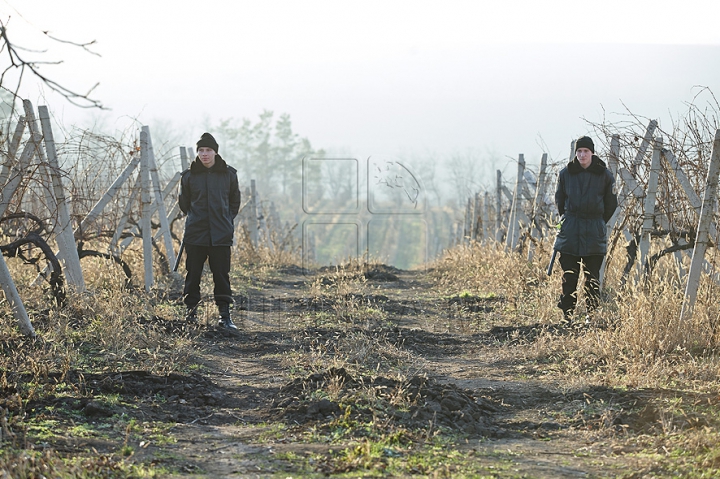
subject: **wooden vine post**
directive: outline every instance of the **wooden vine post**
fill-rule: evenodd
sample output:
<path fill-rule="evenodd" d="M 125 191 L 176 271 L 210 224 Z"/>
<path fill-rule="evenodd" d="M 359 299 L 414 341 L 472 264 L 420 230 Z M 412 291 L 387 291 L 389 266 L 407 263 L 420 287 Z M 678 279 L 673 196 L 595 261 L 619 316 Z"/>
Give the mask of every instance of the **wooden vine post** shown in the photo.
<path fill-rule="evenodd" d="M 114 234 L 110 242 L 110 249 L 114 255 L 120 256 L 138 234 L 142 237 L 143 243 L 144 274 L 145 288 L 149 291 L 154 283 L 152 263 L 152 250 L 153 242 L 163 238 L 170 270 L 175 261 L 175 255 L 170 228 L 170 223 L 179 213 L 179 207 L 176 202 L 169 215 L 166 213 L 165 200 L 177 186 L 181 178 L 181 172 L 177 172 L 164 188 L 161 187 L 150 136 L 149 127 L 143 126 L 140 133 L 140 157 L 135 157 L 108 191 L 105 196 L 116 193 L 116 189 L 126 182 L 139 162 L 140 167 L 133 185 L 129 190 L 129 196 Z M 139 195 L 141 209 L 140 228 L 133 227 L 129 236 L 122 240 L 123 233 L 132 215 L 133 207 Z M 161 227 L 157 234 L 153 235 L 151 219 L 155 212 L 159 213 Z M 181 160 L 185 154 L 185 148 L 181 148 Z M 185 156 L 185 165 L 188 160 Z"/>
<path fill-rule="evenodd" d="M 644 159 L 648 149 L 653 142 L 653 136 L 658 124 L 656 120 L 651 120 L 648 124 L 645 134 L 631 165 L 631 170 L 629 171 L 625 168 L 620 168 L 619 172 L 624 182 L 635 197 L 639 200 L 643 200 L 643 208 L 647 205 L 645 192 L 637 181 L 638 170 Z M 642 259 L 640 259 L 636 277 L 640 279 L 643 265 Z M 632 236 L 638 232 L 634 231 L 631 233 L 625 231 L 625 236 L 631 241 L 635 241 Z M 626 214 L 634 213 L 625 206 Z M 623 275 L 622 281 L 623 285 L 626 278 L 627 271 Z M 641 217 L 644 219 L 646 210 L 643 209 Z M 641 228 L 641 241 L 642 239 L 642 226 Z M 637 245 L 640 250 L 642 245 Z M 635 207 L 640 204 L 638 202 Z"/>
<path fill-rule="evenodd" d="M 698 219 L 700 216 L 702 205 L 702 201 L 692 186 L 688 178 L 681 168 L 674 154 L 670 150 L 662 149 L 662 157 L 667 163 L 670 170 L 674 175 L 687 199 L 690 203 Z M 709 233 L 712 237 L 716 236 L 716 226 L 711 221 Z"/>
<path fill-rule="evenodd" d="M 148 133 L 146 129 L 142 129 L 140 133 L 141 158 L 140 165 L 141 203 L 142 207 L 141 228 L 143 247 L 144 272 L 145 288 L 146 292 L 150 291 L 153 285 L 152 235 L 151 226 L 151 208 L 150 185 L 150 166 L 148 142 Z"/>
<path fill-rule="evenodd" d="M 617 170 L 618 178 L 622 183 L 621 192 L 618 196 L 619 210 L 618 215 L 630 215 L 633 213 L 630 202 L 631 195 L 638 202 L 645 197 L 645 193 L 641 186 L 636 180 L 633 174 L 627 168 L 618 166 Z M 634 237 L 627 229 L 623 229 L 622 233 L 628 242 L 635 241 Z M 621 285 L 625 284 L 629 270 L 626 268 L 621 278 Z M 650 122 L 648 129 L 654 131 L 652 127 L 654 120 Z M 611 169 L 614 161 L 611 153 L 610 159 Z M 646 151 L 648 146 L 641 145 L 641 150 Z M 619 142 L 618 144 L 617 154 L 619 158 Z M 636 155 L 636 160 L 643 157 Z M 604 279 L 601 275 L 601 286 Z M 601 274 L 604 275 L 604 269 Z"/>
<path fill-rule="evenodd" d="M 473 242 L 477 239 L 477 235 L 478 225 L 480 217 L 479 213 L 480 211 L 480 198 L 479 193 L 475 193 L 473 200 L 473 211 L 471 221 L 470 238 Z"/>
<path fill-rule="evenodd" d="M 28 171 L 36 150 L 34 142 L 27 142 L 16 164 L 10 170 L 7 181 L 3 186 L 0 192 L 0 218 L 4 215 L 14 194 L 21 182 L 24 176 Z"/>
<path fill-rule="evenodd" d="M 662 138 L 659 137 L 654 140 L 652 157 L 647 187 L 644 200 L 643 215 L 640 244 L 640 260 L 638 266 L 639 270 L 638 278 L 643 277 L 645 264 L 648 256 L 650 247 L 651 233 L 654 227 L 656 197 L 661 167 Z"/>
<path fill-rule="evenodd" d="M 79 226 L 74 233 L 76 239 L 81 238 L 83 233 L 100 214 L 108 203 L 113 199 L 120 189 L 121 187 L 127 180 L 140 162 L 140 157 L 133 157 L 131 161 L 99 200 L 81 222 Z"/>
<path fill-rule="evenodd" d="M 0 218 L 4 215 L 12 197 L 19 184 L 35 153 L 35 142 L 27 143 L 16 165 L 10 166 L 14 161 L 16 152 L 19 148 L 19 140 L 15 142 L 15 138 L 21 137 L 24 128 L 25 118 L 21 117 L 4 166 L 2 173 L 2 190 L 0 194 Z M 13 281 L 9 270 L 2 254 L 0 254 L 0 285 L 23 334 L 34 337 L 35 332 L 18 291 Z"/>
<path fill-rule="evenodd" d="M 69 210 L 63 187 L 48 110 L 46 106 L 39 106 L 38 110 L 47 154 L 47 161 L 53 189 L 52 190 L 57 211 L 59 224 L 59 231 L 57 235 L 57 241 L 60 248 L 58 259 L 65 262 L 65 275 L 68 282 L 79 292 L 85 292 L 86 288 L 69 213 Z M 29 125 L 34 137 L 39 140 L 40 135 L 36 128 L 32 116 L 32 106 L 29 104 L 29 114 L 26 107 L 26 115 Z M 38 145 L 37 151 L 42 159 L 42 151 Z"/>
<path fill-rule="evenodd" d="M 138 171 L 132 187 L 131 187 L 129 196 L 121 217 L 110 242 L 110 249 L 114 255 L 119 256 L 124 248 L 124 247 L 118 245 L 126 225 L 131 215 L 132 208 L 137 197 L 140 192 L 141 175 L 141 171 Z M 137 159 L 139 163 L 142 158 L 139 157 Z"/>
<path fill-rule="evenodd" d="M 519 154 L 518 161 L 518 169 L 515 187 L 512 197 L 511 209 L 509 218 L 507 238 L 506 239 L 506 247 L 512 251 L 516 248 L 519 240 L 520 232 L 520 221 L 519 217 L 521 213 L 525 168 L 525 163 L 524 154 Z"/>
<path fill-rule="evenodd" d="M 546 214 L 545 205 L 545 197 L 547 169 L 547 161 L 548 157 L 547 153 L 543 153 L 538 177 L 537 181 L 535 194 L 533 202 L 532 218 L 530 218 L 530 225 L 531 237 L 537 239 L 542 236 L 542 231 L 540 225 L 540 218 Z M 531 241 L 528 248 L 528 262 L 532 261 L 534 253 L 534 242 Z"/>
<path fill-rule="evenodd" d="M 8 179 L 21 141 L 25 126 L 25 117 L 20 115 L 15 132 L 9 146 L 6 161 L 2 163 L 2 167 L 0 170 L 0 186 L 4 186 Z"/>
<path fill-rule="evenodd" d="M 180 147 L 181 170 L 176 176 L 178 184 L 181 180 L 183 172 L 189 168 L 188 156 L 188 149 L 185 147 Z M 180 215 L 181 211 L 180 212 L 179 202 L 176 201 L 168 217 L 168 222 L 170 223 L 176 219 Z M 189 151 L 192 151 L 191 148 Z"/>
<path fill-rule="evenodd" d="M 145 144 L 147 149 L 147 158 L 150 176 L 152 181 L 152 185 L 156 207 L 159 214 L 161 228 L 159 234 L 163 237 L 166 251 L 166 255 L 169 267 L 172 268 L 175 262 L 175 256 L 167 213 L 165 206 L 163 193 L 160 187 L 160 182 L 154 155 L 149 127 L 143 125 L 142 130 L 145 134 L 146 140 Z M 171 185 L 180 179 L 178 175 L 170 183 Z"/>
<path fill-rule="evenodd" d="M 618 182 L 617 175 L 619 166 L 620 148 L 620 139 L 618 135 L 613 135 L 611 139 L 610 152 L 608 159 L 608 166 L 612 174 L 616 181 L 615 186 L 615 192 L 617 195 L 618 189 Z M 606 238 L 608 242 L 610 241 L 614 227 L 622 211 L 622 207 L 618 206 L 610 219 L 606 225 Z M 599 286 L 602 291 L 604 283 L 605 272 L 609 255 L 605 253 L 599 274 Z"/>
<path fill-rule="evenodd" d="M 0 254 L 0 282 L 6 297 L 15 317 L 18 321 L 21 332 L 28 336 L 35 336 L 35 332 L 18 291 L 13 281 L 9 270 L 2 254 Z"/>
<path fill-rule="evenodd" d="M 708 246 L 710 225 L 712 221 L 714 206 L 717 199 L 718 177 L 720 173 L 720 128 L 715 134 L 707 177 L 706 186 L 703 199 L 698 226 L 695 246 L 693 252 L 687 284 L 680 316 L 680 320 L 690 320 L 697 297 L 700 276 L 703 266 L 704 255 Z"/>
<path fill-rule="evenodd" d="M 180 147 L 180 151 L 181 169 L 183 172 L 189 168 L 188 160 L 188 156 L 186 147 Z"/>
<path fill-rule="evenodd" d="M 483 200 L 482 217 L 482 244 L 487 244 L 489 236 L 490 220 L 490 205 L 489 192 L 485 191 Z"/>
<path fill-rule="evenodd" d="M 464 219 L 463 228 L 463 243 L 469 242 L 472 222 L 471 220 L 472 210 L 471 198 L 468 198 L 466 204 Z"/>
<path fill-rule="evenodd" d="M 651 120 L 649 123 L 642 141 L 637 153 L 632 163 L 631 168 L 631 174 L 636 177 L 638 168 L 642 163 L 642 161 L 646 154 L 648 149 L 653 141 L 653 135 L 659 123 L 655 120 Z"/>
<path fill-rule="evenodd" d="M 702 206 L 702 201 L 692 186 L 687 176 L 681 168 L 674 154 L 670 150 L 663 149 L 662 153 L 662 157 L 667 163 L 666 168 L 673 173 L 685 196 L 693 208 L 696 219 L 699 219 Z M 681 280 L 685 275 L 685 269 L 683 265 L 683 253 L 689 254 L 687 250 L 683 251 L 678 251 L 674 252 L 678 276 Z M 717 237 L 717 230 L 715 225 L 712 221 L 709 226 L 709 235 L 714 238 Z M 707 259 L 703 262 L 707 270 Z M 678 241 L 684 243 L 684 240 Z"/>
<path fill-rule="evenodd" d="M 502 240 L 502 209 L 502 174 L 500 170 L 496 170 L 496 207 L 495 230 L 495 238 L 498 243 Z"/>
<path fill-rule="evenodd" d="M 31 174 L 31 166 L 33 158 L 38 158 L 40 165 L 52 187 L 44 189 L 49 208 L 56 211 L 58 215 L 58 233 L 56 239 L 66 266 L 65 271 L 68 282 L 79 291 L 85 291 L 85 285 L 74 239 L 68 207 L 62 183 L 48 111 L 46 107 L 41 106 L 39 110 L 42 132 L 38 128 L 32 103 L 24 99 L 23 104 L 25 116 L 21 118 L 9 146 L 7 160 L 0 173 L 2 181 L 2 191 L 0 195 L 0 218 L 5 214 L 16 191 L 23 179 Z M 0 282 L 13 312 L 23 333 L 34 337 L 35 332 L 3 257 L 0 254 Z M 14 161 L 19 147 L 25 126 L 27 126 L 30 136 L 17 162 Z M 46 150 L 42 149 L 43 140 Z"/>

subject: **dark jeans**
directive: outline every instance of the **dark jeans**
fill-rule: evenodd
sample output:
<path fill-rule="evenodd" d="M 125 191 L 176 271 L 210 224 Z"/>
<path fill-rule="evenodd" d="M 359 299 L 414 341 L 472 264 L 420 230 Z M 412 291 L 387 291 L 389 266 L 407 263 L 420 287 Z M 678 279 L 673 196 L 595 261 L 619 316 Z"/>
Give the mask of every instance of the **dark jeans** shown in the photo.
<path fill-rule="evenodd" d="M 231 252 L 230 246 L 200 246 L 187 244 L 185 248 L 186 252 L 186 275 L 184 289 L 184 303 L 191 308 L 196 306 L 201 299 L 200 284 L 205 261 L 208 260 L 214 283 L 214 302 L 219 306 L 233 303 L 229 276 Z"/>
<path fill-rule="evenodd" d="M 596 308 L 599 302 L 599 275 L 604 257 L 603 255 L 576 256 L 561 252 L 559 261 L 563 271 L 562 288 L 562 292 L 558 306 L 563 312 L 566 317 L 570 316 L 574 312 L 577 300 L 577 289 L 581 263 L 585 277 L 584 289 L 588 310 L 590 311 Z"/>

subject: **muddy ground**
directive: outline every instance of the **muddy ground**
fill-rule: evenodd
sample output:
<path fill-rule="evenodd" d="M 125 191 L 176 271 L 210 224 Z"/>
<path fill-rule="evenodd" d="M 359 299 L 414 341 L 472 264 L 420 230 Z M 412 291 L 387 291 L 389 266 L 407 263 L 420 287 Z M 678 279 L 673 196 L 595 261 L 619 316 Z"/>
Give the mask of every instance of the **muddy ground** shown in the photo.
<path fill-rule="evenodd" d="M 156 317 L 145 320 L 148 327 L 163 328 L 168 334 L 189 335 L 199 346 L 194 370 L 160 377 L 140 370 L 104 374 L 72 371 L 62 380 L 78 389 L 81 394 L 50 396 L 23 406 L 27 414 L 54 419 L 61 434 L 41 435 L 40 431 L 25 430 L 27 446 L 37 449 L 50 448 L 68 456 L 88 454 L 116 456 L 161 472 L 163 477 L 295 477 L 317 476 L 542 477 L 550 478 L 663 476 L 663 471 L 646 455 L 640 455 L 634 438 L 653 434 L 661 419 L 652 401 L 662 396 L 683 397 L 680 391 L 615 389 L 598 386 L 570 387 L 571 380 L 545 370 L 545 365 L 523 361 L 501 351 L 534 341 L 541 329 L 539 325 L 483 324 L 483 317 L 502 310 L 504 298 L 441 298 L 433 293 L 433 282 L 425 272 L 411 272 L 379 267 L 365 275 L 364 293 L 342 298 L 312 296 L 310 288 L 324 273 L 287 268 L 262 280 L 255 279 L 237 299 L 233 314 L 241 332 L 233 336 L 214 329 L 212 322 L 190 329 L 176 319 Z M 365 369 L 355 367 L 338 345 L 357 342 L 358 348 L 381 344 L 409 365 L 400 376 L 380 358 L 376 369 L 366 366 L 373 358 L 364 356 Z M 362 305 L 381 319 L 371 324 L 346 324 L 339 328 L 321 320 L 337 316 L 341 299 Z M 369 453 L 372 440 L 385 444 L 379 454 Z M 13 412 L 12 394 L 5 394 L 3 407 Z M 379 441 L 383 434 L 400 438 L 395 443 Z M 583 334 L 558 328 L 555 334 Z M 687 400 L 704 401 L 718 398 L 692 397 Z M 369 450 L 364 454 L 356 448 L 364 444 Z"/>

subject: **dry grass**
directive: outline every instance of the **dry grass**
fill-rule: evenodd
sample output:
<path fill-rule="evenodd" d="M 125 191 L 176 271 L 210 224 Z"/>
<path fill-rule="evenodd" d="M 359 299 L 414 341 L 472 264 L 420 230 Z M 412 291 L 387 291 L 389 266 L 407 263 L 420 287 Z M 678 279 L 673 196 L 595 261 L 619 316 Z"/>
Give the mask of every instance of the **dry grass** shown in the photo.
<path fill-rule="evenodd" d="M 301 374 L 324 372 L 332 368 L 346 370 L 356 376 L 378 376 L 389 377 L 401 382 L 425 372 L 425 361 L 396 342 L 391 332 L 392 325 L 387 320 L 386 313 L 372 305 L 365 297 L 368 292 L 367 281 L 364 274 L 374 267 L 378 267 L 377 263 L 354 260 L 342 265 L 322 269 L 310 286 L 310 300 L 321 307 L 319 311 L 306 313 L 303 321 L 310 326 L 324 328 L 334 333 L 311 339 L 306 350 L 299 350 L 285 359 L 285 366 L 293 368 L 300 367 Z M 371 396 L 375 392 L 369 386 L 363 393 Z M 308 342 L 306 338 L 295 338 L 298 343 Z M 332 389 L 332 385 L 327 385 L 328 389 Z"/>
<path fill-rule="evenodd" d="M 612 385 L 654 387 L 682 385 L 707 388 L 716 386 L 720 377 L 720 360 L 717 355 L 720 344 L 718 333 L 719 310 L 713 299 L 720 286 L 705 276 L 692 319 L 679 320 L 683 293 L 672 279 L 672 265 L 659 263 L 650 281 L 637 283 L 630 279 L 625 286 L 620 287 L 623 264 L 610 260 L 606 276 L 605 300 L 591 318 L 591 326 L 574 334 L 559 335 L 549 329 L 535 340 L 511 349 L 505 348 L 499 354 L 520 359 L 555 363 L 560 366 L 559 372 L 579 383 L 590 382 Z M 502 246 L 493 245 L 486 247 L 474 244 L 453 248 L 437 263 L 433 274 L 444 294 L 451 295 L 466 292 L 479 296 L 498 295 L 506 298 L 507 306 L 504 312 L 516 326 L 537 324 L 541 327 L 559 323 L 562 315 L 556 305 L 561 286 L 561 274 L 556 270 L 550 278 L 545 275 L 549 255 L 540 251 L 532 262 L 527 262 L 522 255 L 506 252 Z M 582 314 L 585 306 L 581 294 L 577 311 Z"/>
<path fill-rule="evenodd" d="M 499 297 L 504 300 L 505 307 L 498 313 L 504 321 L 508 313 L 515 318 L 515 325 L 536 324 L 550 324 L 557 321 L 557 312 L 554 307 L 560 287 L 560 282 L 557 275 L 548 278 L 545 272 L 550 254 L 541 248 L 537 249 L 531 262 L 527 261 L 525 255 L 507 253 L 502 246 L 495 243 L 484 247 L 475 243 L 471 245 L 462 245 L 447 251 L 444 256 L 433 265 L 432 274 L 440 289 L 439 293 L 444 296 L 471 295 L 484 298 Z"/>
<path fill-rule="evenodd" d="M 83 266 L 88 292 L 84 293 L 68 291 L 67 304 L 60 308 L 55 305 L 44 282 L 34 286 L 37 271 L 15 259 L 7 259 L 8 265 L 38 335 L 34 340 L 20 335 L 16 322 L 6 301 L 0 302 L 0 338 L 8 353 L 0 356 L 0 370 L 9 375 L 30 374 L 33 380 L 40 380 L 49 373 L 66 373 L 71 370 L 106 372 L 133 369 L 142 369 L 159 374 L 182 370 L 193 355 L 192 339 L 185 335 L 168 335 L 163 326 L 180 319 L 183 311 L 155 291 L 148 293 L 134 287 L 126 288 L 125 277 L 121 269 L 103 258 L 83 259 Z M 142 271 L 141 261 L 131 248 L 124 257 L 135 271 Z"/>
<path fill-rule="evenodd" d="M 25 450 L 23 451 L 4 451 L 0 456 L 0 478 L 43 478 L 47 477 L 68 478 L 83 478 L 100 477 L 115 478 L 156 477 L 156 472 L 105 456 L 96 456 L 92 458 L 80 458 L 71 462 L 54 451 L 35 452 Z"/>
<path fill-rule="evenodd" d="M 610 262 L 606 285 L 607 298 L 593 317 L 597 325 L 562 335 L 552 328 L 562 317 L 555 304 L 560 290 L 560 271 L 549 277 L 545 274 L 550 246 L 540 243 L 532 261 L 495 245 L 482 247 L 476 244 L 452 249 L 430 270 L 438 287 L 422 293 L 425 298 L 445 304 L 448 297 L 467 295 L 498 299 L 498 307 L 481 315 L 484 322 L 468 326 L 467 334 L 494 325 L 534 326 L 542 332 L 532 339 L 489 347 L 496 358 L 541 365 L 570 389 L 591 384 L 627 387 L 668 387 L 698 391 L 717 390 L 720 362 L 716 354 L 718 346 L 718 308 L 714 300 L 718 286 L 708 278 L 704 278 L 695 313 L 690 321 L 678 321 L 682 295 L 669 264 L 659 263 L 650 282 L 638 284 L 631 281 L 621 288 L 622 264 L 616 259 Z M 31 286 L 35 269 L 8 260 L 41 338 L 33 340 L 20 335 L 6 302 L 0 308 L 0 387 L 26 384 L 17 390 L 17 400 L 23 402 L 53 391 L 58 372 L 61 376 L 73 370 L 104 372 L 141 369 L 158 374 L 183 371 L 194 358 L 195 339 L 190 335 L 167 334 L 158 324 L 179 323 L 184 310 L 162 292 L 175 288 L 169 280 L 160 279 L 154 292 L 125 288 L 121 270 L 99 259 L 85 268 L 91 292 L 84 294 L 69 293 L 67 307 L 54 308 L 45 288 Z M 319 330 L 316 338 L 294 338 L 307 348 L 285 357 L 283 364 L 300 375 L 343 368 L 354 376 L 385 376 L 403 383 L 425 371 L 424 360 L 398 343 L 386 313 L 369 299 L 371 292 L 364 275 L 373 264 L 355 262 L 322 271 L 311 284 L 309 299 L 324 304 L 318 311 L 308 310 L 300 320 Z M 710 467 L 717 467 L 719 454 L 716 448 L 717 433 L 699 425 L 683 424 L 681 415 L 692 407 L 657 403 L 658 417 L 653 435 L 632 438 L 645 450 L 672 448 L 689 451 Z M 233 252 L 233 282 L 236 289 L 250 283 L 250 277 L 271 274 L 276 267 L 296 263 L 294 255 L 265 247 L 251 250 L 241 241 Z M 395 397 L 377 399 L 372 395 L 378 392 L 369 387 L 353 392 L 371 403 L 382 400 L 395 407 L 407 407 L 409 402 L 400 389 Z M 320 391 L 333 400 L 344 399 L 342 383 L 330 381 Z M 135 272 L 142 272 L 140 253 L 132 246 L 124 256 Z M 208 305 L 213 285 L 208 274 L 204 276 L 201 290 Z M 607 432 L 613 432 L 615 410 L 607 409 Z M 29 471 L 37 464 L 28 458 L 17 461 Z M 578 307 L 582 313 L 585 306 L 581 296 Z M 443 322 L 439 315 L 425 320 Z M 51 464 L 54 458 L 34 460 Z"/>
<path fill-rule="evenodd" d="M 257 246 L 253 245 L 248 230 L 241 224 L 236 230 L 236 244 L 232 251 L 237 262 L 244 265 L 254 265 L 258 267 L 271 268 L 301 264 L 302 260 L 300 246 L 297 242 L 294 233 L 297 225 L 283 228 L 279 231 L 261 232 Z"/>
<path fill-rule="evenodd" d="M 321 372 L 331 368 L 343 368 L 351 372 L 359 374 L 379 375 L 401 379 L 425 373 L 425 364 L 423 360 L 410 352 L 391 341 L 381 333 L 377 334 L 372 334 L 365 330 L 360 329 L 327 338 L 318 338 L 311 341 L 307 352 L 297 352 L 285 359 L 285 365 L 289 367 L 303 366 L 303 374 Z"/>

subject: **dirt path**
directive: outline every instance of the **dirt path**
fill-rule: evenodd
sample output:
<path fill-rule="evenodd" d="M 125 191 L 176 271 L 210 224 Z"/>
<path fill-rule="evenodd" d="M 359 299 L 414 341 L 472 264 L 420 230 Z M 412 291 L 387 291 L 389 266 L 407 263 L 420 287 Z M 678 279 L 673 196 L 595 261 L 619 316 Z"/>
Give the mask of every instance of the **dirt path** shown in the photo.
<path fill-rule="evenodd" d="M 163 472 L 162 477 L 309 477 L 313 476 L 518 477 L 566 478 L 587 477 L 641 477 L 654 466 L 647 458 L 635 457 L 631 437 L 658 418 L 646 401 L 660 392 L 616 390 L 595 386 L 572 390 L 570 379 L 546 372 L 542 365 L 513 358 L 512 347 L 533 339 L 536 327 L 483 324 L 483 316 L 502 310 L 503 298 L 459 305 L 438 296 L 427 274 L 383 268 L 367 274 L 360 293 L 333 290 L 332 274 L 305 275 L 298 268 L 288 268 L 266 279 L 250 281 L 233 314 L 242 331 L 235 337 L 204 326 L 190 333 L 201 349 L 193 372 L 159 377 L 141 371 L 84 376 L 86 386 L 98 400 L 66 403 L 68 409 L 80 412 L 99 430 L 113 418 L 125 418 L 126 429 L 105 436 L 67 437 L 51 440 L 51 446 L 60 451 L 94 451 L 110 455 L 123 447 L 130 448 L 132 461 Z M 354 311 L 359 317 L 375 315 L 376 320 L 332 327 L 332 321 Z M 110 407 L 99 398 L 112 393 L 123 399 Z M 337 294 L 317 295 L 317 288 L 325 283 Z M 163 323 L 172 334 L 180 331 L 175 321 Z"/>
<path fill-rule="evenodd" d="M 371 304 L 386 313 L 389 327 L 381 340 L 399 346 L 422 364 L 421 368 L 436 390 L 450 385 L 487 406 L 473 429 L 452 447 L 466 455 L 491 477 L 616 477 L 645 466 L 629 459 L 606 432 L 594 433 L 592 421 L 601 421 L 591 406 L 601 404 L 638 409 L 638 398 L 599 388 L 585 391 L 569 391 L 555 379 L 530 378 L 525 364 L 492 358 L 515 328 L 496 328 L 485 333 L 471 332 L 444 299 L 432 298 L 432 284 L 422 273 L 393 271 L 365 284 Z M 210 477 L 236 475 L 306 474 L 315 459 L 357 441 L 309 440 L 305 430 L 331 421 L 342 413 L 333 403 L 314 417 L 306 411 L 319 403 L 309 395 L 283 405 L 296 411 L 294 415 L 283 415 L 277 401 L 283 387 L 306 376 L 288 365 L 288 358 L 293 352 L 336 340 L 343 332 L 328 328 L 303 326 L 299 318 L 310 310 L 332 309 L 327 305 L 312 305 L 308 287 L 313 278 L 291 269 L 238 298 L 243 310 L 235 312 L 243 332 L 238 338 L 223 337 L 215 333 L 205 333 L 204 375 L 213 382 L 206 392 L 211 402 L 197 408 L 170 430 L 178 442 L 161 447 L 150 445 L 144 450 L 149 455 L 162 451 L 179 470 L 176 475 L 204 474 Z M 433 403 L 440 414 L 456 412 L 460 407 Z M 281 420 L 288 423 L 287 428 L 276 425 Z M 338 472 L 317 467 L 317 472 Z"/>

